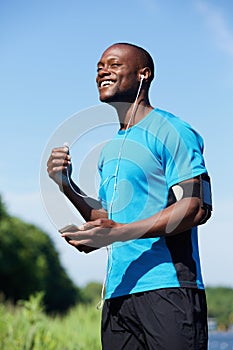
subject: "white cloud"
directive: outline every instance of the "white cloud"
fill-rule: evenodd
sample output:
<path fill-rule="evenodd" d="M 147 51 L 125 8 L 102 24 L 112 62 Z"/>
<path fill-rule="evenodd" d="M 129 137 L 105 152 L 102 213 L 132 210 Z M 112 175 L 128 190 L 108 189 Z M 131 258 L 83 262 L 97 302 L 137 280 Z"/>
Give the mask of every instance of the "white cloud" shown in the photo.
<path fill-rule="evenodd" d="M 232 57 L 233 57 L 233 33 L 230 29 L 224 14 L 221 9 L 212 5 L 206 1 L 199 0 L 201 1 L 194 2 L 198 10 L 203 16 L 206 23 L 209 28 L 214 36 L 217 46 L 223 51 Z"/>

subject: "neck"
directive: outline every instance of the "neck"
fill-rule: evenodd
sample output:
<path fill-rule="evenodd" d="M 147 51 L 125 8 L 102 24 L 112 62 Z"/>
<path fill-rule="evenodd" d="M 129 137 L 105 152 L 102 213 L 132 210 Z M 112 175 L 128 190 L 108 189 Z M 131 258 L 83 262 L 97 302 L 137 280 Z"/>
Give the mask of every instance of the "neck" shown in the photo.
<path fill-rule="evenodd" d="M 148 114 L 153 108 L 150 104 L 149 99 L 147 98 L 140 98 L 139 96 L 138 100 L 133 103 L 121 102 L 112 103 L 111 105 L 116 109 L 121 127 L 121 129 L 125 129 L 132 126 L 136 124 Z"/>

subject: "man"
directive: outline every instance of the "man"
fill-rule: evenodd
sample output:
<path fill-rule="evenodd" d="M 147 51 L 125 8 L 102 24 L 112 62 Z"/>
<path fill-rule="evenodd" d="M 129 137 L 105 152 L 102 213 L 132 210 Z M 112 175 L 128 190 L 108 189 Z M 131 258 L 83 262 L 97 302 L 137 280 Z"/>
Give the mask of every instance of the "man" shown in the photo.
<path fill-rule="evenodd" d="M 53 150 L 48 161 L 48 173 L 78 210 L 87 222 L 77 229 L 67 229 L 62 235 L 69 244 L 86 253 L 104 246 L 110 246 L 105 299 L 102 316 L 102 349 L 159 349 L 170 350 L 207 349 L 207 320 L 205 295 L 200 266 L 197 237 L 197 226 L 207 221 L 211 214 L 210 185 L 202 154 L 203 146 L 202 138 L 186 123 L 169 113 L 152 107 L 148 96 L 149 88 L 154 76 L 154 66 L 152 58 L 144 49 L 131 44 L 119 43 L 111 46 L 104 52 L 98 64 L 97 84 L 101 101 L 113 105 L 119 116 L 120 129 L 115 138 L 104 147 L 99 160 L 100 186 L 99 193 L 100 201 L 90 201 L 71 179 L 70 160 L 67 147 L 61 147 Z"/>

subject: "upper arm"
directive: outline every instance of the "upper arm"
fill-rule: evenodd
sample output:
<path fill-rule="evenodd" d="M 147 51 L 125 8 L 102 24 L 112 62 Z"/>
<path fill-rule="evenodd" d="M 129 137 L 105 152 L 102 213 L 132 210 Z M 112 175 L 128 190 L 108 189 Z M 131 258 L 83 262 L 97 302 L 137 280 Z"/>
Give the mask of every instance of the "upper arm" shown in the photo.
<path fill-rule="evenodd" d="M 168 206 L 182 199 L 190 199 L 189 210 L 196 214 L 195 222 L 199 224 L 206 222 L 211 214 L 212 207 L 210 181 L 205 165 L 203 154 L 204 144 L 202 137 L 188 124 L 177 118 L 168 118 L 161 128 L 159 134 L 157 146 L 157 151 L 160 158 L 167 184 L 168 191 Z"/>
<path fill-rule="evenodd" d="M 169 191 L 169 200 L 168 205 L 170 205 L 186 198 L 186 203 L 189 198 L 189 209 L 188 213 L 194 217 L 195 225 L 203 224 L 210 218 L 212 209 L 211 190 L 210 180 L 207 174 L 202 174 L 198 176 L 178 183 L 171 187 Z"/>

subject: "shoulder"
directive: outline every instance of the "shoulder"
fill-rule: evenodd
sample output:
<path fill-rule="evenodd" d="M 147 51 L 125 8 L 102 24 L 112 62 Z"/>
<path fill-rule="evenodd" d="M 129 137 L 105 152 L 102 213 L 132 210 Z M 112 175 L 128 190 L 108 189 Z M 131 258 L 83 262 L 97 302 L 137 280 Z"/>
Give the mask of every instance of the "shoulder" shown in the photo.
<path fill-rule="evenodd" d="M 154 113 L 155 121 L 157 118 L 157 135 L 160 139 L 165 141 L 181 139 L 186 143 L 198 143 L 199 147 L 203 149 L 204 142 L 202 136 L 188 123 L 179 117 L 167 111 L 161 109 L 155 108 Z"/>

